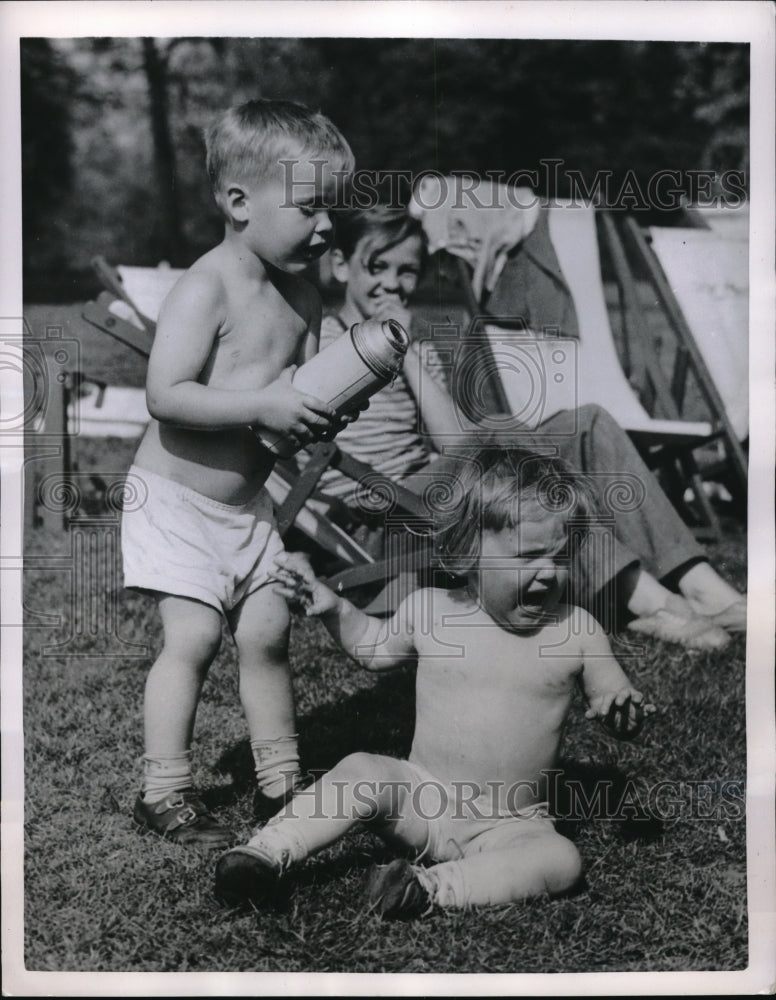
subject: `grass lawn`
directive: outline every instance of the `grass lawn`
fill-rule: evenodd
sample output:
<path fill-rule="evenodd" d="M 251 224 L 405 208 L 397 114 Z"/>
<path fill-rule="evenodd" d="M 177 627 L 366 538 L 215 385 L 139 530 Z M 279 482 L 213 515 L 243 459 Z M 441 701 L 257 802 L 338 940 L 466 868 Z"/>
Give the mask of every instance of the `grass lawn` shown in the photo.
<path fill-rule="evenodd" d="M 747 918 L 744 795 L 746 756 L 744 700 L 745 639 L 737 638 L 723 652 L 699 653 L 645 639 L 642 654 L 623 662 L 635 682 L 659 708 L 635 742 L 617 743 L 584 718 L 581 698 L 572 711 L 563 750 L 566 774 L 585 783 L 609 781 L 612 805 L 620 804 L 619 819 L 568 817 L 563 825 L 583 855 L 586 877 L 574 896 L 466 912 L 438 912 L 416 923 L 385 924 L 362 913 L 362 889 L 369 865 L 389 856 L 370 832 L 355 833 L 302 868 L 289 906 L 277 911 L 241 912 L 226 910 L 212 898 L 214 855 L 139 836 L 130 820 L 142 754 L 142 698 L 145 675 L 161 637 L 152 601 L 120 590 L 114 578 L 116 523 L 104 516 L 61 531 L 38 528 L 26 532 L 24 696 L 25 768 L 25 960 L 28 971 L 213 971 L 500 973 L 733 970 L 747 965 Z M 351 749 L 405 755 L 412 735 L 413 671 L 376 678 L 348 661 L 318 624 L 295 618 L 291 648 L 304 764 L 325 769 Z M 234 649 L 226 640 L 205 685 L 195 739 L 196 777 L 217 815 L 247 835 L 252 791 L 249 748 L 238 700 Z M 82 340 L 85 371 L 113 382 L 142 384 L 142 366 L 95 335 L 95 342 Z M 136 443 L 109 439 L 76 441 L 78 467 L 109 479 L 127 471 Z M 731 520 L 725 540 L 709 549 L 719 570 L 743 590 L 746 580 L 744 528 Z M 29 311 L 33 329 L 58 322 L 78 332 L 77 309 Z"/>

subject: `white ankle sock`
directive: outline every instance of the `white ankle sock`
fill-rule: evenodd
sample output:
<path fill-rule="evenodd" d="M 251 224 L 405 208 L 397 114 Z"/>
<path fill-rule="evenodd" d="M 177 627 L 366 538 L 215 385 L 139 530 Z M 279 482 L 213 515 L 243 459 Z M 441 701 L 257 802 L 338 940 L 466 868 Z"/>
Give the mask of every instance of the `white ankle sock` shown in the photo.
<path fill-rule="evenodd" d="M 254 739 L 250 743 L 253 756 L 258 787 L 264 794 L 272 798 L 277 798 L 293 788 L 295 780 L 300 774 L 298 743 L 297 733 L 292 735 L 273 739 Z"/>
<path fill-rule="evenodd" d="M 191 750 L 175 754 L 146 754 L 142 757 L 144 772 L 142 791 L 144 799 L 149 802 L 159 801 L 167 796 L 171 791 L 180 791 L 192 787 L 191 756 Z"/>
<path fill-rule="evenodd" d="M 299 863 L 308 857 L 311 853 L 304 837 L 292 820 L 283 820 L 276 817 L 265 826 L 259 829 L 249 841 L 249 845 L 261 849 L 267 854 L 279 865 L 282 870 L 286 870 L 291 864 Z"/>

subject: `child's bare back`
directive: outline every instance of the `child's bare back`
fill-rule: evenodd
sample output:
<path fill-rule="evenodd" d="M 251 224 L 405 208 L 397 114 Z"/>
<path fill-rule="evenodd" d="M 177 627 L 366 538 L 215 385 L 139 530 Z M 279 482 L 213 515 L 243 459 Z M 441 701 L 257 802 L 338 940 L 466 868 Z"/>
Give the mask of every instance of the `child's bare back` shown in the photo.
<path fill-rule="evenodd" d="M 237 505 L 250 499 L 269 476 L 273 459 L 250 430 L 251 396 L 275 382 L 290 365 L 301 363 L 315 352 L 320 321 L 320 302 L 312 286 L 301 277 L 257 265 L 256 259 L 246 259 L 234 246 L 224 242 L 200 258 L 174 287 L 162 309 L 148 371 L 149 410 L 164 422 L 153 418 L 137 453 L 136 464 L 221 502 Z M 203 427 L 175 424 L 175 413 L 161 408 L 158 398 L 170 396 L 170 387 L 189 379 L 237 398 L 237 393 L 245 396 L 245 423 L 236 425 L 233 415 L 224 413 L 223 426 L 219 427 L 217 404 L 201 408 Z"/>

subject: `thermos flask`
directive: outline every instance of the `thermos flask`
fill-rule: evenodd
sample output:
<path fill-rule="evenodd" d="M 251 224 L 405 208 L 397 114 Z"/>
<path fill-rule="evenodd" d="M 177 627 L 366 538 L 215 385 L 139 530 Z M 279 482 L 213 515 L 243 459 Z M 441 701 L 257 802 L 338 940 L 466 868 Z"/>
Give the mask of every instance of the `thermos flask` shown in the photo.
<path fill-rule="evenodd" d="M 297 369 L 292 380 L 294 388 L 328 403 L 340 417 L 345 412 L 355 409 L 392 381 L 401 369 L 410 340 L 403 327 L 395 320 L 389 319 L 384 321 L 369 320 L 356 324 Z M 254 428 L 254 432 L 265 447 L 279 457 L 289 457 L 300 450 L 300 445 L 286 436 Z"/>

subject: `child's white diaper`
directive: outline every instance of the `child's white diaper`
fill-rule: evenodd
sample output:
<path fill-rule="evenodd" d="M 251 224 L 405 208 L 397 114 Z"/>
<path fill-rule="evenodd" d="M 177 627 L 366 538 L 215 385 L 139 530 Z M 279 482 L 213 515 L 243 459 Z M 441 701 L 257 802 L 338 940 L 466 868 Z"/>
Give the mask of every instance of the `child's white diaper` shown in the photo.
<path fill-rule="evenodd" d="M 399 842 L 412 849 L 421 857 L 438 862 L 457 860 L 476 854 L 511 848 L 523 837 L 554 833 L 554 821 L 550 816 L 546 802 L 534 804 L 508 813 L 497 811 L 486 794 L 472 799 L 472 789 L 464 781 L 459 788 L 444 785 L 432 774 L 416 762 L 401 762 L 406 771 L 408 791 L 398 821 L 393 823 L 386 839 Z"/>

